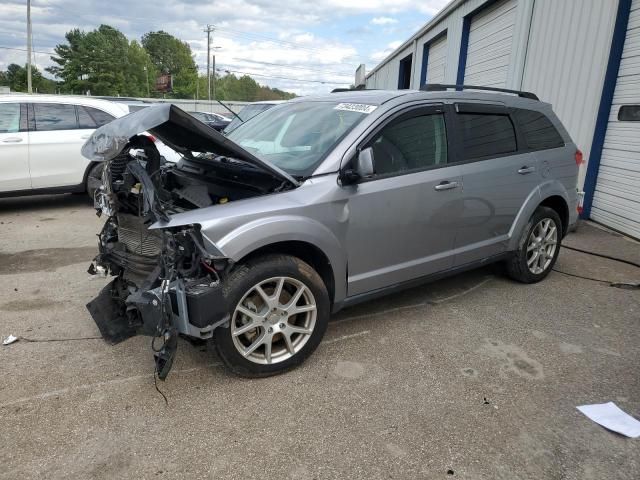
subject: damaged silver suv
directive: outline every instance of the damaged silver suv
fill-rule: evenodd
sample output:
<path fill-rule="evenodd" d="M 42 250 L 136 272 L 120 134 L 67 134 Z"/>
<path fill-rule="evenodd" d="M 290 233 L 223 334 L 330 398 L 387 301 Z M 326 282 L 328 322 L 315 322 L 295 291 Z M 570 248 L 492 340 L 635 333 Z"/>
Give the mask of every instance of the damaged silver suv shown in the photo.
<path fill-rule="evenodd" d="M 97 212 L 107 218 L 99 237 L 99 253 L 89 268 L 91 274 L 115 276 L 88 308 L 106 340 L 116 343 L 136 334 L 153 335 L 156 366 L 160 378 L 166 378 L 176 353 L 178 334 L 212 342 L 222 361 L 235 373 L 246 376 L 266 376 L 287 370 L 303 362 L 319 345 L 331 313 L 367 299 L 492 262 L 503 261 L 511 278 L 530 284 L 547 276 L 559 253 L 559 242 L 577 218 L 576 182 L 581 155 L 550 107 L 529 93 L 513 91 L 484 92 L 478 87 L 429 86 L 423 91 L 355 91 L 294 100 L 275 107 L 224 136 L 172 105 L 154 106 L 120 118 L 96 130 L 81 150 L 91 161 L 104 162 L 102 185 L 95 197 Z M 153 137 L 182 154 L 178 163 L 161 162 Z"/>

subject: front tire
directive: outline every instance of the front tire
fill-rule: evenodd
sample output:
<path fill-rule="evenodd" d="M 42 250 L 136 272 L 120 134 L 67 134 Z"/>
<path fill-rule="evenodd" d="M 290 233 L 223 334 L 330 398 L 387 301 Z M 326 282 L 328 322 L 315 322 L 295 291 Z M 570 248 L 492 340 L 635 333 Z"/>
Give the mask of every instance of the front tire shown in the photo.
<path fill-rule="evenodd" d="M 95 198 L 95 192 L 99 189 L 102 184 L 102 175 L 105 164 L 103 161 L 92 166 L 89 171 L 87 175 L 86 184 L 85 189 L 91 200 L 93 202 Z"/>
<path fill-rule="evenodd" d="M 547 207 L 538 207 L 532 216 L 523 232 L 518 249 L 506 263 L 507 274 L 514 280 L 524 283 L 537 283 L 546 277 L 555 265 L 560 249 L 560 242 L 563 236 L 561 220 L 556 211 Z"/>
<path fill-rule="evenodd" d="M 312 354 L 324 336 L 330 315 L 330 301 L 325 284 L 313 268 L 298 258 L 284 255 L 270 255 L 257 258 L 235 268 L 225 281 L 224 295 L 229 309 L 230 321 L 216 329 L 212 340 L 219 357 L 233 373 L 246 377 L 263 377 L 282 373 L 298 366 Z"/>

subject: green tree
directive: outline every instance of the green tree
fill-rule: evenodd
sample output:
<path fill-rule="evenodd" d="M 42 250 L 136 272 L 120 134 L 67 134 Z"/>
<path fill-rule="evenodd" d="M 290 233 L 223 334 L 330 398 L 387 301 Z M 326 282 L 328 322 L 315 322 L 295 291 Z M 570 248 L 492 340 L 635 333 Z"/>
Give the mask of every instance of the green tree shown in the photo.
<path fill-rule="evenodd" d="M 56 56 L 50 57 L 56 65 L 46 70 L 61 79 L 61 90 L 71 93 L 84 93 L 89 92 L 93 95 L 146 95 L 147 85 L 144 67 L 148 67 L 150 82 L 156 77 L 151 60 L 142 47 L 135 41 L 130 43 L 123 33 L 109 25 L 102 25 L 97 29 L 86 33 L 75 28 L 65 34 L 66 44 L 60 44 L 55 47 Z"/>
<path fill-rule="evenodd" d="M 287 92 L 281 90 L 259 85 L 254 79 L 247 75 L 238 77 L 230 73 L 222 77 L 216 76 L 215 98 L 221 100 L 250 101 L 275 100 L 284 100 L 294 98 L 295 94 Z M 200 78 L 200 98 L 206 98 L 206 75 Z"/>
<path fill-rule="evenodd" d="M 155 66 L 148 53 L 141 44 L 134 40 L 130 43 L 128 54 L 128 75 L 131 82 L 131 87 L 127 95 L 142 97 L 147 97 L 154 91 L 155 85 L 155 80 L 158 74 Z"/>
<path fill-rule="evenodd" d="M 6 71 L 0 72 L 0 85 L 9 86 L 12 91 L 21 92 L 27 92 L 27 68 L 16 64 L 9 64 Z M 45 78 L 37 68 L 32 65 L 32 87 L 34 92 L 41 93 L 55 93 L 56 87 L 56 83 L 52 80 Z"/>
<path fill-rule="evenodd" d="M 148 53 L 158 73 L 173 75 L 173 89 L 172 96 L 176 98 L 192 98 L 196 93 L 196 83 L 198 80 L 197 69 L 190 46 L 186 43 L 171 35 L 163 31 L 147 32 L 142 38 L 142 45 Z"/>

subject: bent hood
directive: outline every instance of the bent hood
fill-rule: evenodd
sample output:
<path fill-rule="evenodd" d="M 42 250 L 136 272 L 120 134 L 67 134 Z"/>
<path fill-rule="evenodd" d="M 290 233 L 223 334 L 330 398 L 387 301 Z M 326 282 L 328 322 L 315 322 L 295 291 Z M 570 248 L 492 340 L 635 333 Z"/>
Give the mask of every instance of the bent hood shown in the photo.
<path fill-rule="evenodd" d="M 201 122 L 173 104 L 161 104 L 146 108 L 117 119 L 95 130 L 82 147 L 81 154 L 92 161 L 107 161 L 117 156 L 133 136 L 149 132 L 171 148 L 181 153 L 196 152 L 207 152 L 244 161 L 296 186 L 300 183 L 278 167 L 257 157 L 210 127 Z"/>

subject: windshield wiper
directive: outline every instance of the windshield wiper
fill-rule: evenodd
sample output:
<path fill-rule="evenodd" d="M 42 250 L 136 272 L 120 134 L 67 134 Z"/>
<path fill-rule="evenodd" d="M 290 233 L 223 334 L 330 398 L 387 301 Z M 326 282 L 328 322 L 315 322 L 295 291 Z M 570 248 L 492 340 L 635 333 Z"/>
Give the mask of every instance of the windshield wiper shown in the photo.
<path fill-rule="evenodd" d="M 240 120 L 240 122 L 244 123 L 244 122 L 240 116 L 236 113 L 229 107 L 221 101 L 219 100 L 217 100 L 217 102 L 233 115 Z"/>

